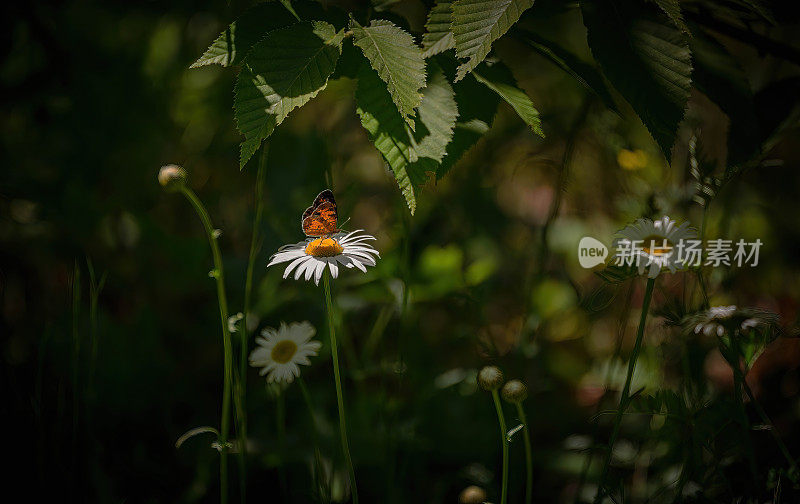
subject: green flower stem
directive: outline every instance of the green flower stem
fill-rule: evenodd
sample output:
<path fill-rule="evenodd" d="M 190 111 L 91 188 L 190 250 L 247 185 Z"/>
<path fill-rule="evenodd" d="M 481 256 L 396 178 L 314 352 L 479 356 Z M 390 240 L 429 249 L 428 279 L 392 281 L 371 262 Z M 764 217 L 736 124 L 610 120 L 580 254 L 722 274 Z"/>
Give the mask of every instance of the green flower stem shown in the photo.
<path fill-rule="evenodd" d="M 629 404 L 630 400 L 629 394 L 633 375 L 638 357 L 641 349 L 646 321 L 653 292 L 655 283 L 655 278 L 648 278 L 646 286 L 639 324 L 633 350 L 629 359 L 626 380 L 621 394 L 619 406 L 616 413 L 611 436 L 609 442 L 605 459 L 597 492 L 594 499 L 595 504 L 599 503 L 605 494 L 605 485 L 609 470 L 613 451 L 613 447 L 615 443 L 620 430 L 622 418 Z"/>
<path fill-rule="evenodd" d="M 327 311 L 329 326 L 331 348 L 337 397 L 337 401 L 341 443 L 349 475 L 351 485 L 353 500 L 353 504 L 358 504 L 358 495 L 354 468 L 350 452 L 347 431 L 344 404 L 339 365 L 337 340 L 335 335 L 333 309 L 331 298 L 329 272 L 325 271 L 323 275 L 323 279 Z"/>
<path fill-rule="evenodd" d="M 498 418 L 501 436 L 502 448 L 502 469 L 501 504 L 507 504 L 508 469 L 509 457 L 509 444 L 507 434 L 507 429 L 503 411 L 499 396 L 498 391 L 495 389 L 491 391 Z"/>
<path fill-rule="evenodd" d="M 286 436 L 285 391 L 281 386 L 279 390 L 276 400 L 275 416 L 278 441 L 278 450 L 280 457 L 279 474 L 279 478 L 282 500 L 285 502 L 289 500 L 289 492 L 287 479 L 285 462 L 286 458 Z"/>
<path fill-rule="evenodd" d="M 731 335 L 732 345 L 728 350 L 729 354 L 728 361 L 734 377 L 734 390 L 735 400 L 739 411 L 741 427 L 743 427 L 745 436 L 744 443 L 745 448 L 749 462 L 751 474 L 755 478 L 757 475 L 757 466 L 753 446 L 750 437 L 751 428 L 743 400 L 743 385 L 744 379 L 740 369 L 738 369 L 739 355 L 738 344 L 735 337 Z"/>
<path fill-rule="evenodd" d="M 260 246 L 260 239 L 259 232 L 263 215 L 263 188 L 265 184 L 266 170 L 266 162 L 268 151 L 268 143 L 263 144 L 257 172 L 255 194 L 255 213 L 253 224 L 251 242 L 246 273 L 243 312 L 239 330 L 240 342 L 239 368 L 237 392 L 237 405 L 240 476 L 240 492 L 242 504 L 246 502 L 247 413 L 246 408 L 246 389 L 248 362 L 248 348 L 249 334 L 247 326 L 247 321 L 252 301 L 252 288 L 256 259 Z"/>
<path fill-rule="evenodd" d="M 774 428 L 774 425 L 764 409 L 756 398 L 746 380 L 746 370 L 744 371 L 734 364 L 739 360 L 740 350 L 737 336 L 735 333 L 731 338 L 732 345 L 730 349 L 730 357 L 726 358 L 733 372 L 737 398 L 741 404 L 742 415 L 747 419 L 743 401 L 741 399 L 743 391 L 747 395 L 754 407 L 754 408 L 764 424 L 770 426 L 770 431 L 778 446 L 783 455 L 789 464 L 791 472 L 796 469 L 796 462 L 783 441 Z M 721 343 L 721 347 L 724 356 L 725 345 Z"/>
<path fill-rule="evenodd" d="M 319 447 L 319 437 L 318 430 L 319 428 L 311 396 L 304 379 L 301 375 L 298 379 L 298 383 L 302 393 L 312 424 L 311 434 L 314 447 L 315 482 L 319 496 L 322 496 L 323 492 L 321 481 L 323 477 L 322 468 L 321 455 Z"/>
<path fill-rule="evenodd" d="M 222 330 L 224 358 L 224 374 L 221 419 L 218 442 L 220 446 L 220 482 L 221 502 L 225 504 L 228 500 L 227 451 L 230 414 L 231 391 L 233 364 L 231 338 L 228 328 L 228 322 L 229 315 L 226 294 L 224 286 L 224 277 L 222 260 L 215 230 L 211 222 L 208 212 L 194 192 L 186 186 L 182 186 L 181 191 L 195 209 L 203 224 L 212 252 L 215 270 L 213 275 L 216 281 L 219 308 Z"/>
<path fill-rule="evenodd" d="M 774 425 L 764 409 L 754 395 L 746 380 L 743 379 L 742 382 L 745 392 L 755 408 L 757 413 L 764 423 L 771 427 L 769 429 L 780 449 L 790 466 L 790 471 L 795 471 L 797 467 L 796 461 L 792 456 L 784 442 L 775 429 Z"/>
<path fill-rule="evenodd" d="M 529 427 L 521 401 L 515 403 L 519 419 L 523 425 L 523 430 L 525 446 L 526 470 L 525 504 L 532 504 L 533 469 L 532 460 L 532 451 Z"/>

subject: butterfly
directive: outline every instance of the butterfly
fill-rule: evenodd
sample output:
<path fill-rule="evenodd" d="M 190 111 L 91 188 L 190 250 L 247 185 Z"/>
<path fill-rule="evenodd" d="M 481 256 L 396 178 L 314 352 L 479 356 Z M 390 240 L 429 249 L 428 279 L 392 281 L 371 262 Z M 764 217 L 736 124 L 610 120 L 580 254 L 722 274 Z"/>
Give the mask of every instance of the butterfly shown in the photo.
<path fill-rule="evenodd" d="M 315 199 L 311 206 L 306 209 L 302 215 L 302 229 L 306 236 L 313 237 L 318 237 L 332 234 L 338 232 L 338 211 L 334 196 L 330 189 L 324 189 Z"/>

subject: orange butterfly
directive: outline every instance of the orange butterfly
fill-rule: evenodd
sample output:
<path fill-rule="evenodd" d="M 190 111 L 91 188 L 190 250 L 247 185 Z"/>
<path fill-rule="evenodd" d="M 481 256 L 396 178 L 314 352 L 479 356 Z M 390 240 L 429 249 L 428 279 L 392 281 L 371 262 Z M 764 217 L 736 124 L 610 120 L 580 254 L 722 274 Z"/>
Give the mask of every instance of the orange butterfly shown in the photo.
<path fill-rule="evenodd" d="M 330 189 L 325 189 L 317 196 L 311 206 L 304 211 L 302 217 L 302 229 L 306 236 L 313 237 L 318 237 L 332 234 L 338 232 L 338 211 L 334 196 Z"/>

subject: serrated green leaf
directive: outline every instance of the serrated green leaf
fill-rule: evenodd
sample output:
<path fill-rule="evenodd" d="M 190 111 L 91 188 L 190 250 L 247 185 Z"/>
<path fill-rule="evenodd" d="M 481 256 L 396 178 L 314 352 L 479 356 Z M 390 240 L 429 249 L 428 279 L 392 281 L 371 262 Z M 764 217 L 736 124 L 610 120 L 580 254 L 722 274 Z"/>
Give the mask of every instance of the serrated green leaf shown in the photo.
<path fill-rule="evenodd" d="M 477 118 L 464 121 L 460 121 L 456 123 L 454 131 L 453 139 L 447 147 L 447 153 L 442 163 L 437 167 L 436 174 L 437 181 L 442 179 L 452 168 L 483 136 L 489 130 L 490 124 Z"/>
<path fill-rule="evenodd" d="M 452 15 L 452 6 L 450 0 L 439 0 L 429 12 L 426 24 L 426 33 L 423 34 L 422 43 L 425 59 L 450 49 L 455 48 L 455 39 L 451 31 Z"/>
<path fill-rule="evenodd" d="M 417 112 L 416 121 L 413 137 L 414 150 L 418 159 L 422 161 L 427 159 L 438 165 L 446 155 L 446 149 L 452 138 L 458 114 L 458 110 L 453 89 L 441 68 L 433 62 L 430 67 L 430 76 L 427 84 L 423 91 L 423 97 Z"/>
<path fill-rule="evenodd" d="M 694 59 L 693 81 L 696 88 L 720 107 L 730 119 L 728 131 L 728 165 L 735 165 L 747 160 L 757 151 L 760 145 L 758 124 L 752 91 L 747 76 L 737 60 L 718 42 L 707 35 L 700 29 L 696 29 L 690 42 Z"/>
<path fill-rule="evenodd" d="M 354 20 L 350 20 L 354 44 L 360 48 L 372 67 L 384 82 L 397 108 L 408 124 L 413 124 L 411 117 L 415 108 L 420 104 L 421 98 L 420 90 L 425 84 L 425 62 L 420 49 L 415 43 L 412 36 L 389 21 L 383 20 L 373 20 L 368 27 L 363 27 Z"/>
<path fill-rule="evenodd" d="M 689 30 L 683 18 L 679 0 L 654 0 L 661 10 L 668 16 L 675 26 L 685 33 L 689 33 Z"/>
<path fill-rule="evenodd" d="M 692 68 L 691 55 L 686 38 L 682 32 L 661 18 L 655 8 L 634 0 L 585 0 L 581 5 L 589 46 L 608 79 L 631 105 L 660 147 L 665 156 L 669 161 L 677 129 L 684 115 L 691 87 L 691 76 Z"/>
<path fill-rule="evenodd" d="M 608 108 L 616 111 L 617 107 L 611 94 L 599 70 L 595 66 L 580 59 L 576 55 L 553 42 L 530 32 L 520 30 L 517 38 L 525 43 L 577 80 L 580 84 L 600 98 Z"/>
<path fill-rule="evenodd" d="M 482 62 L 488 54 L 493 43 L 509 30 L 514 23 L 519 20 L 522 13 L 533 5 L 534 0 L 455 0 L 452 5 L 453 12 L 452 25 L 452 31 L 455 39 L 456 55 L 459 59 L 468 59 L 458 67 L 455 81 L 459 81 Z"/>
<path fill-rule="evenodd" d="M 261 144 L 288 115 L 292 110 L 305 104 L 327 86 L 329 76 L 333 73 L 340 53 L 343 35 L 327 22 L 316 21 L 297 24 L 271 32 L 251 50 L 244 62 L 243 68 L 236 83 L 234 108 L 238 129 L 246 137 L 241 146 L 240 164 L 242 168 Z"/>
<path fill-rule="evenodd" d="M 412 149 L 410 137 L 403 117 L 396 108 L 386 87 L 374 69 L 366 65 L 362 65 L 359 75 L 355 96 L 357 112 L 360 117 L 362 125 L 367 131 L 370 139 L 387 163 L 394 174 L 395 178 L 412 214 L 416 208 L 416 198 L 412 179 L 407 171 L 412 159 Z"/>
<path fill-rule="evenodd" d="M 225 30 L 218 37 L 198 60 L 192 64 L 190 68 L 195 68 L 214 64 L 218 64 L 224 67 L 241 64 L 246 54 L 268 31 L 287 26 L 296 22 L 293 16 L 282 6 L 276 2 L 262 3 L 249 9 Z"/>
<path fill-rule="evenodd" d="M 385 86 L 373 69 L 366 65 L 361 67 L 356 95 L 357 111 L 371 140 L 391 169 L 412 214 L 416 208 L 416 191 L 427 179 L 427 172 L 433 172 L 446 155 L 446 149 L 452 138 L 458 113 L 453 89 L 441 69 L 435 63 L 431 68 L 431 74 L 423 93 L 423 97 L 415 118 L 415 127 L 413 133 L 393 103 Z"/>
<path fill-rule="evenodd" d="M 474 79 L 465 79 L 453 84 L 459 115 L 454 131 L 453 138 L 447 147 L 445 157 L 436 170 L 436 179 L 442 179 L 480 139 L 487 132 L 499 105 L 500 99 L 495 93 L 486 93 L 485 87 Z M 454 67 L 448 67 L 447 74 L 452 75 L 456 72 Z M 443 60 L 443 64 L 449 63 Z"/>
<path fill-rule="evenodd" d="M 481 74 L 474 70 L 472 73 L 476 80 L 493 91 L 512 107 L 522 120 L 530 126 L 535 133 L 542 137 L 545 137 L 541 124 L 538 112 L 530 99 L 525 92 L 519 89 L 511 73 L 506 67 L 499 63 L 480 69 Z"/>

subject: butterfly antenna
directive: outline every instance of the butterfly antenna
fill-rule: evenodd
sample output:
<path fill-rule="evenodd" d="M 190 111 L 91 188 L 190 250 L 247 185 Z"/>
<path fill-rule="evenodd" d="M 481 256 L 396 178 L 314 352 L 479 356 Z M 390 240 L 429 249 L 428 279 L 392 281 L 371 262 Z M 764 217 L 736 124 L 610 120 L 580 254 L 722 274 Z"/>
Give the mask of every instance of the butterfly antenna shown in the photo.
<path fill-rule="evenodd" d="M 340 230 L 343 230 L 345 224 L 346 224 L 350 221 L 350 217 L 349 217 L 339 226 Z"/>

